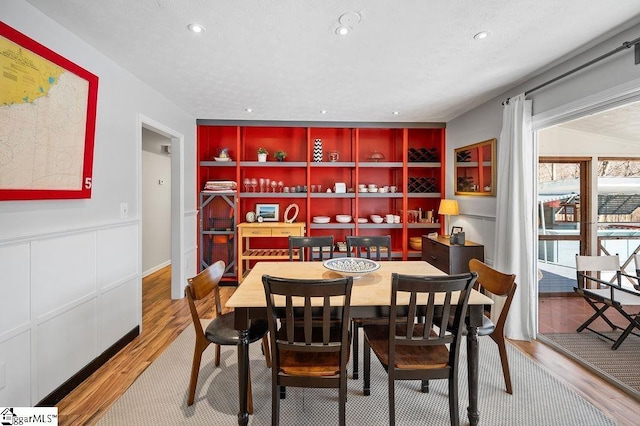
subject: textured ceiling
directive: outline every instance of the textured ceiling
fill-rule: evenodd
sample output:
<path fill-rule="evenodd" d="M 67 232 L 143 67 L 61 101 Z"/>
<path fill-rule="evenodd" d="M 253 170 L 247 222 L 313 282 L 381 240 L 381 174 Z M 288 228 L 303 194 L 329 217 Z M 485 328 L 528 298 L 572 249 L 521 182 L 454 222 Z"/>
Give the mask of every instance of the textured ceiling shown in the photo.
<path fill-rule="evenodd" d="M 197 118 L 208 119 L 413 122 L 447 121 L 498 95 L 541 69 L 604 36 L 628 27 L 640 18 L 640 0 L 603 0 L 351 0 L 235 0 L 26 0 Z M 342 14 L 356 11 L 360 19 L 348 19 L 354 30 L 346 36 L 337 36 L 335 32 Z M 202 23 L 208 30 L 201 36 L 188 32 L 186 26 L 193 22 Z M 474 40 L 472 36 L 483 29 L 491 34 L 484 40 Z"/>

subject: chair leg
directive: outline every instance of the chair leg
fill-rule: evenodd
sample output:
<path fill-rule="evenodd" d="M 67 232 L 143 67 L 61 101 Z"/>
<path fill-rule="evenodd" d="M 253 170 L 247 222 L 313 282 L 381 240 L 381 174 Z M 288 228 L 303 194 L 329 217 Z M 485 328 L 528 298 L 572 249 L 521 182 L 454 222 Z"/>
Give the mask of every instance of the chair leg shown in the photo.
<path fill-rule="evenodd" d="M 189 390 L 188 403 L 187 401 L 188 407 L 192 405 L 194 401 L 197 384 L 201 362 L 202 355 L 204 351 L 208 346 L 208 341 L 197 341 L 195 345 L 194 352 L 190 382 Z"/>
<path fill-rule="evenodd" d="M 456 374 L 449 377 L 448 386 L 449 384 L 449 400 L 450 420 L 452 425 L 459 426 L 458 399 L 458 378 Z"/>
<path fill-rule="evenodd" d="M 270 349 L 268 335 L 265 335 L 262 340 L 262 347 L 265 358 L 267 368 L 271 368 L 271 362 Z"/>
<path fill-rule="evenodd" d="M 339 399 L 339 426 L 346 426 L 346 404 L 347 394 L 346 387 L 347 389 L 346 380 L 346 375 L 342 373 L 340 378 Z"/>
<path fill-rule="evenodd" d="M 364 371 L 363 376 L 364 374 L 363 381 L 363 395 L 367 396 L 370 395 L 370 366 L 371 352 L 369 343 L 365 337 L 363 345 L 364 345 L 363 350 L 363 367 Z"/>
<path fill-rule="evenodd" d="M 251 381 L 250 368 L 248 364 L 247 367 L 248 380 L 247 395 L 247 410 L 249 414 L 253 414 L 253 407 L 252 390 Z"/>
<path fill-rule="evenodd" d="M 513 393 L 508 360 L 505 340 L 503 335 L 496 336 L 492 335 L 491 336 L 498 346 L 502 367 L 505 384 L 507 393 L 511 394 Z"/>
<path fill-rule="evenodd" d="M 352 337 L 353 359 L 353 379 L 359 379 L 359 354 L 358 350 L 359 348 L 359 330 L 360 326 L 354 321 L 352 321 L 353 339 Z"/>
<path fill-rule="evenodd" d="M 388 384 L 389 406 L 389 426 L 396 426 L 395 417 L 395 381 L 393 377 L 389 374 L 388 380 Z M 390 371 L 394 366 L 389 366 Z"/>
<path fill-rule="evenodd" d="M 429 380 L 422 380 L 421 383 L 421 392 L 424 393 L 429 393 Z"/>
<path fill-rule="evenodd" d="M 215 344 L 215 365 L 216 367 L 220 365 L 220 357 L 221 349 L 219 344 Z"/>

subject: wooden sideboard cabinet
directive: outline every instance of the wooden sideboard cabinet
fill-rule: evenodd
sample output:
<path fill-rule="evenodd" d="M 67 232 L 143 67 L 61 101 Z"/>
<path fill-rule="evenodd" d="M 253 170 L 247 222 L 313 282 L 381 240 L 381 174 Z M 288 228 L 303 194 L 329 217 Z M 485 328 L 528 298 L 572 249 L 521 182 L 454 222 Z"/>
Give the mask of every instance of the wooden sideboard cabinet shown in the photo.
<path fill-rule="evenodd" d="M 289 223 L 277 222 L 249 223 L 245 222 L 238 225 L 238 282 L 242 282 L 244 276 L 248 273 L 251 260 L 289 260 L 289 254 L 288 248 L 276 249 L 278 248 L 264 248 L 254 249 L 250 248 L 250 238 L 276 238 L 280 237 L 288 239 L 289 236 L 304 236 L 306 231 L 306 227 L 305 223 Z"/>
<path fill-rule="evenodd" d="M 449 238 L 440 236 L 436 237 L 432 237 L 422 236 L 422 260 L 426 261 L 444 272 L 448 274 L 456 274 L 469 272 L 468 262 L 472 259 L 477 259 L 484 262 L 484 246 L 467 240 L 464 245 L 454 245 L 450 244 Z"/>

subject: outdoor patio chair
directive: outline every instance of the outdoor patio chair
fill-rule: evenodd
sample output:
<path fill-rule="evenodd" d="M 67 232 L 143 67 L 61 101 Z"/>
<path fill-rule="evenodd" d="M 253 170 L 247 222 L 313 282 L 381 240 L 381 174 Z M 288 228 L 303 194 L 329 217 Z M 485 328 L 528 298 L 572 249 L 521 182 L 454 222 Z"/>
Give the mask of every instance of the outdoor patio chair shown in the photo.
<path fill-rule="evenodd" d="M 594 309 L 595 313 L 578 328 L 576 332 L 581 332 L 586 329 L 606 339 L 614 342 L 612 349 L 616 350 L 630 334 L 640 335 L 634 332 L 634 328 L 640 331 L 640 293 L 632 288 L 622 287 L 622 277 L 636 278 L 622 272 L 618 255 L 610 256 L 582 256 L 576 255 L 577 286 L 573 290 L 585 299 L 590 306 Z M 613 330 L 623 330 L 622 334 L 615 339 L 589 326 L 598 318 L 602 318 Z M 609 308 L 614 308 L 629 324 L 625 327 L 617 325 L 604 314 Z M 609 282 L 603 279 L 600 274 L 609 272 L 614 275 Z"/>

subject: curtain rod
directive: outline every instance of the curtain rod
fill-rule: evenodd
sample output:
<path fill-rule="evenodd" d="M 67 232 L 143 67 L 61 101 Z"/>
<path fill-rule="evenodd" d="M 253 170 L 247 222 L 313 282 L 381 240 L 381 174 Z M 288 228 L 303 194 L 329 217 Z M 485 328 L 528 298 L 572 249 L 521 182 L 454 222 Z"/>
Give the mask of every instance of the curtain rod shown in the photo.
<path fill-rule="evenodd" d="M 623 42 L 622 45 L 596 58 L 570 70 L 535 87 L 524 92 L 525 96 L 539 90 L 583 69 L 603 60 L 617 53 L 635 46 L 635 63 L 636 65 L 640 64 L 640 37 L 631 41 Z M 502 104 L 504 105 L 509 103 L 510 98 L 507 98 Z"/>

